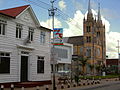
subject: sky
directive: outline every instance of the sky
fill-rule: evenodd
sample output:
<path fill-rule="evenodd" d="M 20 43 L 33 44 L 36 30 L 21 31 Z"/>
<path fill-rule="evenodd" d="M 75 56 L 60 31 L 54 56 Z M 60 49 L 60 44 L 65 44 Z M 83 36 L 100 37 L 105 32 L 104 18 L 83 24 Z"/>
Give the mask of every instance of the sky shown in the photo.
<path fill-rule="evenodd" d="M 59 10 L 56 11 L 55 20 L 55 26 L 56 28 L 59 27 L 64 29 L 64 34 L 62 34 L 66 37 L 73 36 L 83 35 L 83 20 L 84 16 L 86 17 L 88 6 L 88 0 L 55 0 L 54 6 L 57 8 L 58 8 L 62 11 L 59 12 Z M 118 44 L 118 42 L 116 41 L 120 40 L 120 20 L 120 9 L 119 11 L 120 5 L 120 0 L 91 0 L 91 8 L 95 16 L 96 15 L 97 15 L 98 6 L 98 2 L 100 2 L 102 19 L 104 24 L 105 24 L 106 30 L 106 51 L 107 51 L 106 55 L 108 55 L 108 58 L 118 58 L 118 50 L 116 47 Z M 10 8 L 19 6 L 26 5 L 30 4 L 32 7 L 37 17 L 40 22 L 41 25 L 47 27 L 47 28 L 51 28 L 52 24 L 51 23 L 51 18 L 48 13 L 48 9 L 50 9 L 50 0 L 0 0 L 0 10 Z M 37 4 L 34 4 L 27 1 L 35 1 L 33 2 Z"/>

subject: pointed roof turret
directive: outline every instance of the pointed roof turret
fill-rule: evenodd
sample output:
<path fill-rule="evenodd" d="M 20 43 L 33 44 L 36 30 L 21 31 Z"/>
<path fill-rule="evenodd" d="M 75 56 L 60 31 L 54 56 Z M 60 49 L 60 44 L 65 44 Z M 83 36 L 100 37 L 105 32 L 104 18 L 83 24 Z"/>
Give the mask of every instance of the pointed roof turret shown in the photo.
<path fill-rule="evenodd" d="M 88 12 L 89 14 L 92 13 L 91 9 L 91 5 L 90 0 L 89 0 L 88 7 Z"/>
<path fill-rule="evenodd" d="M 93 20 L 93 14 L 92 13 L 90 0 L 89 0 L 88 5 L 88 11 L 87 16 L 87 20 Z"/>
<path fill-rule="evenodd" d="M 101 19 L 100 7 L 100 3 L 98 3 L 98 21 L 102 20 Z"/>

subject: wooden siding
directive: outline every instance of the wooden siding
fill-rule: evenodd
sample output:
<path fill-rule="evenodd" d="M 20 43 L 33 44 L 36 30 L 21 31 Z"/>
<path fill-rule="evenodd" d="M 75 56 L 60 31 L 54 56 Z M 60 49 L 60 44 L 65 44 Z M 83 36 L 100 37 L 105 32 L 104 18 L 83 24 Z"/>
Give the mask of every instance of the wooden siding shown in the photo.
<path fill-rule="evenodd" d="M 10 52 L 11 56 L 10 61 L 10 74 L 0 74 L 0 83 L 11 82 L 20 82 L 20 78 L 21 60 L 21 51 L 25 51 L 29 52 L 28 69 L 29 67 L 28 72 L 29 73 L 28 80 L 31 81 L 40 81 L 51 80 L 51 75 L 50 58 L 50 33 L 49 31 L 45 31 L 46 33 L 46 40 L 45 44 L 41 44 L 40 41 L 40 32 L 41 30 L 37 28 L 36 24 L 35 24 L 32 15 L 31 17 L 28 9 L 20 16 L 18 18 L 14 19 L 8 17 L 2 16 L 0 14 L 0 19 L 8 21 L 7 22 L 6 34 L 5 36 L 1 36 L 0 34 L 0 51 L 6 52 Z M 23 45 L 24 40 L 25 40 L 28 35 L 29 26 L 35 28 L 34 32 L 34 36 L 33 38 L 34 40 L 30 43 L 32 44 L 25 45 L 23 46 L 29 47 L 33 47 L 34 49 L 22 48 L 18 48 L 17 45 Z M 45 73 L 41 74 L 37 74 L 37 56 L 45 56 Z M 16 23 L 19 23 L 23 25 L 22 36 L 22 38 L 20 39 L 16 39 Z M 30 20 L 28 22 L 23 19 L 26 13 L 27 13 L 28 16 Z"/>

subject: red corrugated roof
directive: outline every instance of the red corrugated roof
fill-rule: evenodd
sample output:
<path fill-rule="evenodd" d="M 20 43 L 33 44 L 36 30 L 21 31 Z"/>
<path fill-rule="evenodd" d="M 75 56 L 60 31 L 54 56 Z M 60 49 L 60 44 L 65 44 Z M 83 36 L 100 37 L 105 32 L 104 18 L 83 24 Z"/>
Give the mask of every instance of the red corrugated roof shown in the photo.
<path fill-rule="evenodd" d="M 1 10 L 0 9 L 0 14 L 6 15 L 14 18 L 17 16 L 29 6 L 31 5 L 26 5 L 24 6 L 23 6 L 12 8 Z"/>

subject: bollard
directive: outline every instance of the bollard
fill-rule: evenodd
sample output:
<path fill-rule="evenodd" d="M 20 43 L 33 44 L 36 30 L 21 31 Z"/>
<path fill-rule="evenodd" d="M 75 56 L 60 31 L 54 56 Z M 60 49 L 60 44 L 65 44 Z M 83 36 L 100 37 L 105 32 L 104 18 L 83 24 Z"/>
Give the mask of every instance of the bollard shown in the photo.
<path fill-rule="evenodd" d="M 100 84 L 100 80 L 96 81 L 99 83 L 97 84 Z"/>
<path fill-rule="evenodd" d="M 67 88 L 70 88 L 70 84 L 68 84 Z"/>
<path fill-rule="evenodd" d="M 81 86 L 81 83 L 79 81 L 78 86 Z"/>
<path fill-rule="evenodd" d="M 94 81 L 92 81 L 91 84 L 92 86 L 94 83 Z"/>
<path fill-rule="evenodd" d="M 49 88 L 47 84 L 46 86 L 46 90 L 49 90 Z"/>
<path fill-rule="evenodd" d="M 82 84 L 85 85 L 85 83 Z"/>
<path fill-rule="evenodd" d="M 57 90 L 57 86 L 55 86 L 55 90 Z"/>
<path fill-rule="evenodd" d="M 100 80 L 98 80 L 98 84 L 100 84 Z"/>
<path fill-rule="evenodd" d="M 88 85 L 90 85 L 89 81 L 87 84 Z"/>
<path fill-rule="evenodd" d="M 88 86 L 89 84 L 89 80 L 88 78 L 86 83 L 87 83 Z"/>
<path fill-rule="evenodd" d="M 75 84 L 74 82 L 73 87 L 76 87 L 76 83 Z"/>
<path fill-rule="evenodd" d="M 1 90 L 4 90 L 4 85 L 1 85 Z"/>
<path fill-rule="evenodd" d="M 24 90 L 24 87 L 22 87 L 21 90 Z"/>
<path fill-rule="evenodd" d="M 15 85 L 11 84 L 11 90 L 14 90 L 14 86 Z"/>
<path fill-rule="evenodd" d="M 62 89 L 64 89 L 64 85 L 62 83 L 61 88 Z"/>
<path fill-rule="evenodd" d="M 37 87 L 36 85 L 36 90 L 40 90 L 38 85 Z"/>
<path fill-rule="evenodd" d="M 97 84 L 96 80 L 95 83 L 96 84 Z"/>

